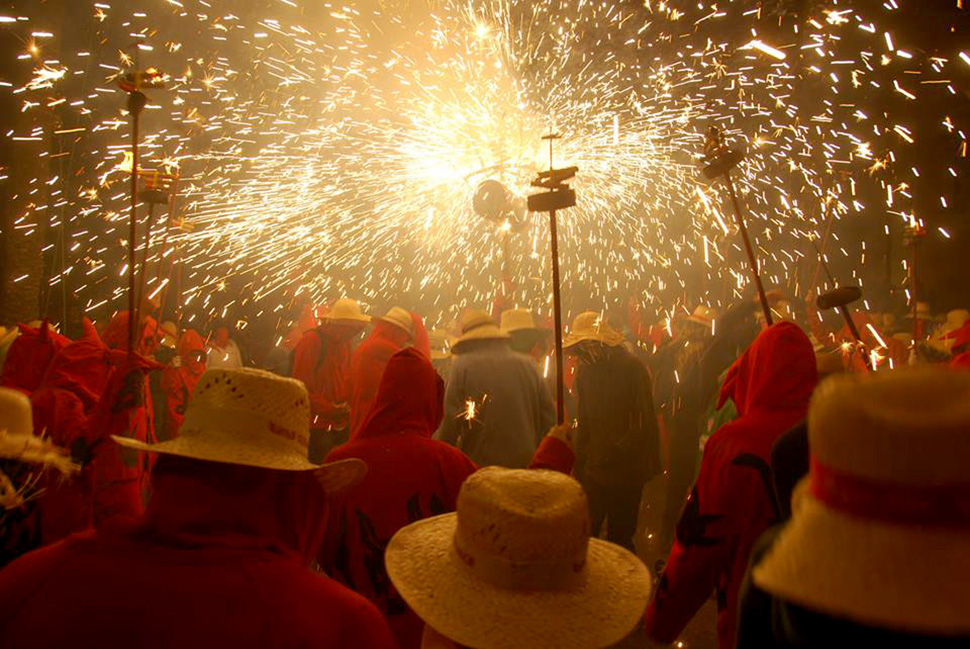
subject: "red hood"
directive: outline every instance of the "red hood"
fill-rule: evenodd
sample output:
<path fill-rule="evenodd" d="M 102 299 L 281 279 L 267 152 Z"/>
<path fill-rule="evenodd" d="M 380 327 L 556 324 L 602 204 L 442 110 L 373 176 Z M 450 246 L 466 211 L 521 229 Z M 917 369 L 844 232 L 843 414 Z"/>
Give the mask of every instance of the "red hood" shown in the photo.
<path fill-rule="evenodd" d="M 741 417 L 756 411 L 805 409 L 818 381 L 816 361 L 812 345 L 809 339 L 799 327 L 791 323 L 782 322 L 765 329 L 729 370 L 723 384 L 719 401 L 718 408 L 729 398 L 733 400 Z"/>
<path fill-rule="evenodd" d="M 430 437 L 438 427 L 443 416 L 443 405 L 444 385 L 428 358 L 413 348 L 406 348 L 393 356 L 386 366 L 374 404 L 354 439 L 361 439 L 405 432 L 416 433 Z"/>
<path fill-rule="evenodd" d="M 127 350 L 128 330 L 129 315 L 128 311 L 121 311 L 114 315 L 103 332 L 102 339 L 104 344 L 111 349 Z M 158 324 L 151 316 L 144 316 L 140 333 L 136 331 L 135 352 L 144 356 L 152 355 L 157 345 Z"/>
<path fill-rule="evenodd" d="M 283 553 L 295 553 L 308 563 L 322 545 L 326 522 L 327 505 L 325 493 L 310 471 L 282 471 L 193 460 L 179 457 L 159 456 L 152 474 L 153 494 L 145 513 L 145 522 L 151 533 L 167 542 L 189 547 L 214 545 L 243 549 L 268 549 Z"/>
<path fill-rule="evenodd" d="M 55 356 L 43 381 L 43 387 L 59 388 L 70 391 L 80 398 L 89 414 L 105 390 L 113 366 L 120 364 L 122 358 L 119 351 L 107 349 L 99 340 L 82 339 L 70 343 Z"/>
<path fill-rule="evenodd" d="M 205 369 L 205 363 L 196 359 L 192 358 L 193 352 L 205 352 L 205 341 L 200 334 L 192 329 L 188 329 L 180 336 L 177 346 L 177 353 L 181 360 L 182 367 L 195 375 L 201 375 Z"/>
<path fill-rule="evenodd" d="M 54 356 L 72 341 L 50 328 L 46 319 L 40 328 L 33 328 L 23 324 L 19 325 L 20 335 L 13 341 L 7 354 L 0 381 L 0 385 L 32 392 L 38 388 Z"/>

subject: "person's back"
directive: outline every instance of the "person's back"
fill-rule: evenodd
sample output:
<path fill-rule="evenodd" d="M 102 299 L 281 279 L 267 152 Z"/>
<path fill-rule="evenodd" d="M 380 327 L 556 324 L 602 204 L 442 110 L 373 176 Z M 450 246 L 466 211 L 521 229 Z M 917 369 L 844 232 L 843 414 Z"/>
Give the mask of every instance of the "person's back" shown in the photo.
<path fill-rule="evenodd" d="M 512 468 L 527 467 L 539 441 L 554 423 L 554 406 L 533 360 L 529 357 L 512 351 L 503 340 L 477 342 L 454 358 L 445 403 L 445 417 L 436 437 L 449 443 L 460 443 L 462 450 L 480 466 L 496 465 Z M 476 414 L 470 419 L 465 416 L 469 401 L 474 402 Z"/>
<path fill-rule="evenodd" d="M 364 469 L 359 461 L 317 468 L 306 460 L 309 415 L 306 392 L 295 380 L 274 378 L 257 370 L 211 371 L 204 374 L 186 415 L 182 437 L 155 445 L 116 437 L 118 444 L 158 454 L 152 474 L 153 495 L 144 514 L 136 519 L 116 518 L 91 531 L 22 557 L 0 572 L 0 646 L 25 648 L 63 646 L 199 647 L 345 647 L 390 648 L 394 643 L 380 613 L 365 599 L 306 567 L 322 542 L 326 505 L 325 484 L 334 489 L 360 478 Z"/>

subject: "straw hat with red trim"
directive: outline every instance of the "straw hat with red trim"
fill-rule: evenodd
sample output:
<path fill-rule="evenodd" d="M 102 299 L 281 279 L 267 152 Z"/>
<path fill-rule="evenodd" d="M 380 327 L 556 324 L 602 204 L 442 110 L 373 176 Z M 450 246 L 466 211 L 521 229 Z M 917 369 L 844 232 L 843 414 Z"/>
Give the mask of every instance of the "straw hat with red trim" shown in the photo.
<path fill-rule="evenodd" d="M 838 376 L 820 384 L 809 411 L 810 474 L 798 487 L 793 498 L 793 517 L 753 573 L 754 582 L 763 590 L 797 605 L 866 625 L 922 635 L 949 636 L 970 635 L 970 472 L 970 374 L 931 368 L 917 368 L 886 373 Z"/>
<path fill-rule="evenodd" d="M 177 438 L 151 445 L 131 438 L 112 436 L 119 445 L 153 453 L 174 455 L 201 460 L 287 471 L 317 471 L 322 482 L 332 485 L 334 490 L 358 482 L 365 474 L 368 467 L 361 461 L 344 461 L 320 465 L 311 463 L 308 459 L 310 409 L 307 391 L 302 382 L 257 369 L 244 368 L 236 370 L 211 369 L 202 375 L 194 391 Z"/>
<path fill-rule="evenodd" d="M 370 322 L 371 318 L 363 313 L 359 304 L 357 301 L 349 298 L 342 298 L 336 301 L 332 308 L 323 316 L 323 320 L 327 322 L 338 323 L 361 323 L 365 324 Z"/>
<path fill-rule="evenodd" d="M 489 466 L 475 473 L 461 486 L 456 512 L 422 520 L 403 528 L 390 540 L 384 557 L 389 577 L 404 600 L 430 627 L 456 643 L 479 649 L 594 649 L 612 645 L 624 638 L 640 621 L 651 591 L 651 575 L 637 557 L 622 547 L 590 537 L 588 501 L 579 483 L 564 474 L 546 470 L 513 470 Z"/>
<path fill-rule="evenodd" d="M 393 325 L 406 332 L 410 337 L 414 337 L 414 322 L 410 313 L 406 310 L 400 307 L 392 307 L 385 316 L 374 318 L 377 320 Z"/>

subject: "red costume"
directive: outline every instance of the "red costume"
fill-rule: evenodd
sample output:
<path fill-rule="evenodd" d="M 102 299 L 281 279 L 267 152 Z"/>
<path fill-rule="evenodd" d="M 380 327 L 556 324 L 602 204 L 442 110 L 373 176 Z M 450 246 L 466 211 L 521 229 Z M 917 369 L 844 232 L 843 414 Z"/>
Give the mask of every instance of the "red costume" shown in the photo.
<path fill-rule="evenodd" d="M 69 344 L 70 340 L 54 331 L 46 321 L 37 329 L 23 324 L 19 325 L 20 334 L 10 347 L 0 377 L 0 387 L 4 387 L 17 389 L 29 395 L 38 388 L 52 360 L 57 353 Z"/>
<path fill-rule="evenodd" d="M 344 428 L 349 425 L 349 414 L 348 409 L 337 407 L 341 404 L 348 404 L 351 397 L 351 341 L 328 335 L 328 326 L 324 324 L 305 333 L 294 350 L 292 377 L 301 380 L 305 385 L 309 394 L 311 410 L 311 429 Z"/>
<path fill-rule="evenodd" d="M 358 457 L 368 464 L 368 474 L 359 485 L 333 498 L 331 518 L 320 563 L 329 574 L 375 603 L 385 614 L 402 649 L 416 649 L 420 644 L 423 623 L 406 605 L 391 585 L 384 567 L 383 551 L 394 533 L 411 522 L 455 510 L 458 493 L 462 483 L 479 468 L 457 448 L 431 438 L 442 418 L 444 386 L 428 359 L 414 349 L 406 349 L 393 356 L 387 365 L 374 406 L 354 439 L 329 453 L 327 461 Z M 536 451 L 532 467 L 571 471 L 574 455 L 565 442 L 547 436 Z"/>
<path fill-rule="evenodd" d="M 397 325 L 376 319 L 374 328 L 370 334 L 357 348 L 353 353 L 351 363 L 351 374 L 353 386 L 351 408 L 351 429 L 352 435 L 357 433 L 370 411 L 377 396 L 379 386 L 385 369 L 392 356 L 403 349 L 412 340 L 416 349 L 430 359 L 430 343 L 426 331 L 420 318 L 412 313 L 414 336 Z"/>
<path fill-rule="evenodd" d="M 393 640 L 379 612 L 362 597 L 307 568 L 307 558 L 316 554 L 326 516 L 325 494 L 309 472 L 286 472 L 164 457 L 153 476 L 154 495 L 144 516 L 138 520 L 115 519 L 94 532 L 84 533 L 22 557 L 0 572 L 0 646 L 23 649 L 75 646 L 205 649 L 228 647 L 238 649 L 271 647 L 393 649 Z"/>
<path fill-rule="evenodd" d="M 731 649 L 735 642 L 738 593 L 753 544 L 763 532 L 778 520 L 770 468 L 770 452 L 775 439 L 805 418 L 809 401 L 818 379 L 812 344 L 797 326 L 784 321 L 765 330 L 728 372 L 721 392 L 721 403 L 731 397 L 737 408 L 740 418 L 720 428 L 705 445 L 700 473 L 678 525 L 674 544 L 655 596 L 646 612 L 645 629 L 650 638 L 665 644 L 673 642 L 715 590 L 718 606 L 718 636 L 720 649 Z"/>
<path fill-rule="evenodd" d="M 175 438 L 182 423 L 189 400 L 199 379 L 205 370 L 205 341 L 198 333 L 191 329 L 187 329 L 180 338 L 177 347 L 179 366 L 168 366 L 162 371 L 161 388 L 165 396 L 165 421 L 158 426 L 158 436 L 163 441 Z"/>

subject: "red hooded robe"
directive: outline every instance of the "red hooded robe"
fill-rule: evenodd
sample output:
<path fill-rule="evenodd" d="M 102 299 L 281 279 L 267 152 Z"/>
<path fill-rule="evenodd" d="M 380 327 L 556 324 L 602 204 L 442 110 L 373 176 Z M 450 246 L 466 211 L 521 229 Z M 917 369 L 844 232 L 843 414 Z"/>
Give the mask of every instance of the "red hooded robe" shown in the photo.
<path fill-rule="evenodd" d="M 54 331 L 46 320 L 38 329 L 23 324 L 19 325 L 20 334 L 10 347 L 0 377 L 0 387 L 17 389 L 29 395 L 38 388 L 55 355 L 69 344 L 70 340 Z"/>
<path fill-rule="evenodd" d="M 351 396 L 351 342 L 328 335 L 327 325 L 322 325 L 305 333 L 294 350 L 291 376 L 303 382 L 309 394 L 311 410 L 311 428 L 318 430 L 331 428 L 339 428 L 349 425 L 344 413 L 335 406 L 349 403 Z"/>
<path fill-rule="evenodd" d="M 676 531 L 676 541 L 645 618 L 645 630 L 652 639 L 665 644 L 672 643 L 715 590 L 718 606 L 717 629 L 720 649 L 731 649 L 735 643 L 738 593 L 752 547 L 758 536 L 778 520 L 770 469 L 770 451 L 776 439 L 806 417 L 810 397 L 817 383 L 816 363 L 811 342 L 798 326 L 784 321 L 766 329 L 730 369 L 722 388 L 721 403 L 732 398 L 740 417 L 719 429 L 706 444 L 699 476 L 685 507 Z"/>
<path fill-rule="evenodd" d="M 368 474 L 360 484 L 333 499 L 332 514 L 320 563 L 329 574 L 375 603 L 388 618 L 392 630 L 402 649 L 418 649 L 424 624 L 407 606 L 391 585 L 384 566 L 384 550 L 391 537 L 401 528 L 415 521 L 455 510 L 461 484 L 479 468 L 457 448 L 431 438 L 443 415 L 444 384 L 426 357 L 410 347 L 394 355 L 387 364 L 374 405 L 356 437 L 348 443 L 331 451 L 326 461 L 360 458 L 369 466 Z M 560 440 L 548 437 L 539 445 L 531 468 L 547 468 L 569 473 L 574 460 L 573 452 Z"/>
<path fill-rule="evenodd" d="M 152 477 L 154 495 L 143 517 L 137 520 L 116 519 L 97 529 L 23 556 L 0 572 L 0 646 L 27 649 L 68 646 L 138 647 L 145 649 L 211 649 L 217 647 L 252 649 L 271 647 L 393 649 L 394 643 L 384 620 L 371 603 L 328 578 L 310 571 L 306 564 L 318 548 L 326 518 L 325 494 L 310 472 L 288 472 L 163 457 Z"/>
<path fill-rule="evenodd" d="M 191 329 L 187 329 L 178 340 L 177 353 L 180 360 L 179 367 L 168 366 L 162 371 L 161 388 L 165 396 L 165 421 L 158 428 L 159 437 L 162 441 L 176 438 L 182 423 L 191 396 L 201 376 L 206 368 L 203 358 L 205 353 L 205 342 L 201 335 Z"/>

